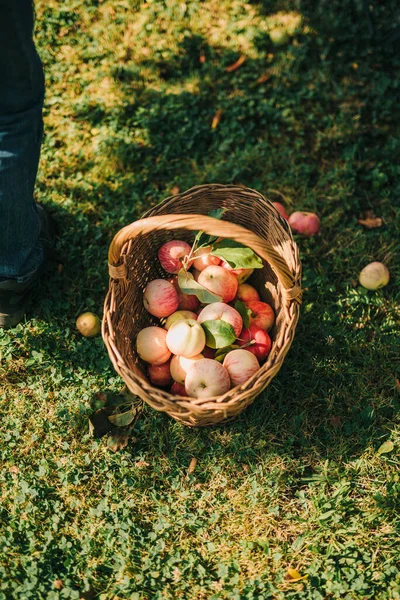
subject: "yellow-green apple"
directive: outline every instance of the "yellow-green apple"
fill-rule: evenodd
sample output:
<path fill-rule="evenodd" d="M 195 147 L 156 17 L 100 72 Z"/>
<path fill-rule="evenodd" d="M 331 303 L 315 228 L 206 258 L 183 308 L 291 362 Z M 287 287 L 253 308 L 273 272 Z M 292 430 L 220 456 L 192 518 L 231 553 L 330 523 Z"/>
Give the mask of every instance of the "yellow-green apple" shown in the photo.
<path fill-rule="evenodd" d="M 188 396 L 199 398 L 207 398 L 224 394 L 230 389 L 231 382 L 227 370 L 218 361 L 205 358 L 195 362 L 189 369 L 186 376 L 185 387 Z"/>
<path fill-rule="evenodd" d="M 210 255 L 211 250 L 211 246 L 201 248 L 195 251 L 193 265 L 195 269 L 199 271 L 203 271 L 207 266 L 215 265 L 219 265 L 221 261 L 217 256 Z"/>
<path fill-rule="evenodd" d="M 183 384 L 185 383 L 186 376 L 187 372 L 190 367 L 195 361 L 200 360 L 204 358 L 203 354 L 199 354 L 190 358 L 182 356 L 178 356 L 176 355 L 172 357 L 171 362 L 170 369 L 170 373 L 174 381 Z"/>
<path fill-rule="evenodd" d="M 304 235 L 310 237 L 318 233 L 320 229 L 320 221 L 318 217 L 315 213 L 309 212 L 300 211 L 296 211 L 290 215 L 288 221 L 292 229 L 296 232 Z"/>
<path fill-rule="evenodd" d="M 206 338 L 204 330 L 198 322 L 193 319 L 177 321 L 169 328 L 166 338 L 166 344 L 170 351 L 174 354 L 186 357 L 192 357 L 201 353 L 205 345 Z"/>
<path fill-rule="evenodd" d="M 239 345 L 241 346 L 245 345 L 247 350 L 256 356 L 259 361 L 263 361 L 270 353 L 272 343 L 269 335 L 267 332 L 256 325 L 251 324 L 248 329 L 244 328 L 240 334 Z M 251 345 L 248 345 L 251 341 Z"/>
<path fill-rule="evenodd" d="M 158 251 L 158 257 L 162 267 L 167 273 L 177 274 L 183 267 L 183 259 L 188 256 L 191 250 L 191 246 L 185 242 L 180 240 L 172 240 L 162 245 Z"/>
<path fill-rule="evenodd" d="M 176 382 L 174 382 L 171 387 L 171 393 L 175 395 L 182 396 L 188 396 L 188 394 L 186 392 L 185 386 Z"/>
<path fill-rule="evenodd" d="M 273 310 L 271 306 L 266 303 L 259 301 L 247 302 L 246 306 L 251 310 L 250 323 L 258 326 L 268 332 L 272 327 L 274 323 L 275 319 L 275 315 Z"/>
<path fill-rule="evenodd" d="M 191 294 L 187 294 L 182 291 L 179 286 L 177 276 L 169 281 L 174 285 L 178 295 L 178 310 L 184 310 L 195 311 L 199 308 L 200 303 L 197 296 Z"/>
<path fill-rule="evenodd" d="M 359 277 L 359 281 L 361 285 L 365 288 L 369 290 L 376 290 L 387 285 L 390 278 L 390 274 L 387 268 L 383 263 L 375 261 L 371 263 L 364 267 L 360 273 Z"/>
<path fill-rule="evenodd" d="M 93 337 L 97 336 L 100 332 L 101 328 L 101 323 L 99 317 L 93 313 L 89 312 L 85 312 L 78 317 L 76 321 L 76 326 L 79 331 L 83 336 L 88 337 Z"/>
<path fill-rule="evenodd" d="M 165 329 L 169 331 L 169 329 L 173 323 L 184 320 L 192 319 L 193 320 L 197 320 L 197 314 L 191 311 L 187 310 L 178 310 L 170 315 L 167 319 L 165 325 Z"/>
<path fill-rule="evenodd" d="M 233 350 L 227 354 L 223 362 L 223 366 L 227 370 L 233 386 L 241 385 L 250 379 L 260 368 L 259 363 L 255 355 L 247 350 L 243 349 L 236 349 L 238 350 Z"/>
<path fill-rule="evenodd" d="M 204 308 L 202 310 L 198 316 L 197 322 L 201 324 L 202 323 L 209 320 L 221 320 L 227 322 L 233 327 L 236 337 L 238 337 L 243 327 L 243 322 L 240 314 L 234 307 L 222 302 L 216 302 L 208 305 Z"/>
<path fill-rule="evenodd" d="M 163 279 L 157 279 L 150 282 L 144 290 L 143 301 L 146 310 L 151 314 L 159 318 L 163 317 L 167 317 L 178 309 L 179 301 L 177 292 L 173 284 Z"/>
<path fill-rule="evenodd" d="M 244 268 L 234 269 L 230 266 L 228 262 L 224 261 L 222 261 L 221 266 L 227 269 L 233 274 L 235 275 L 238 281 L 238 285 L 243 283 L 251 276 L 254 271 L 254 269 L 250 268 Z"/>
<path fill-rule="evenodd" d="M 289 33 L 282 27 L 276 27 L 272 29 L 269 32 L 270 39 L 273 45 L 278 47 L 284 45 L 288 43 L 290 39 Z"/>
<path fill-rule="evenodd" d="M 172 379 L 170 369 L 170 360 L 160 365 L 148 365 L 147 371 L 150 382 L 154 385 L 163 387 L 172 384 Z"/>
<path fill-rule="evenodd" d="M 289 215 L 287 213 L 285 208 L 283 204 L 279 202 L 272 202 L 272 203 L 281 215 L 282 216 L 287 220 L 289 219 Z"/>
<path fill-rule="evenodd" d="M 260 297 L 256 289 L 252 286 L 246 283 L 238 285 L 237 299 L 242 301 L 246 303 L 254 301 L 259 301 Z"/>
<path fill-rule="evenodd" d="M 238 284 L 237 278 L 228 270 L 218 265 L 213 265 L 205 268 L 200 274 L 197 282 L 211 292 L 221 297 L 223 302 L 228 302 L 234 299 L 236 295 Z"/>
<path fill-rule="evenodd" d="M 171 355 L 171 351 L 167 348 L 166 340 L 167 334 L 166 330 L 156 326 L 151 326 L 143 329 L 138 333 L 136 343 L 136 349 L 139 356 L 145 361 L 153 365 L 160 365 L 168 361 Z"/>

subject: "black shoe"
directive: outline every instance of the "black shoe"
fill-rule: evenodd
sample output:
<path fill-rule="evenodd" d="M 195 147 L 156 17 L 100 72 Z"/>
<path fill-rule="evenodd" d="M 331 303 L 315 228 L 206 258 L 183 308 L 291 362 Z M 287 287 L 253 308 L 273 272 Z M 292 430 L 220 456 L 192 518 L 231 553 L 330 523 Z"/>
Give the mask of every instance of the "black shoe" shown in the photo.
<path fill-rule="evenodd" d="M 40 268 L 32 275 L 29 280 L 23 283 L 19 283 L 13 279 L 0 281 L 0 328 L 7 329 L 16 326 L 23 318 L 26 312 L 34 291 L 47 263 L 54 257 L 55 240 L 56 236 L 55 225 L 54 221 L 41 205 L 37 205 L 38 210 L 41 222 L 41 228 L 40 239 L 44 252 L 44 261 Z"/>

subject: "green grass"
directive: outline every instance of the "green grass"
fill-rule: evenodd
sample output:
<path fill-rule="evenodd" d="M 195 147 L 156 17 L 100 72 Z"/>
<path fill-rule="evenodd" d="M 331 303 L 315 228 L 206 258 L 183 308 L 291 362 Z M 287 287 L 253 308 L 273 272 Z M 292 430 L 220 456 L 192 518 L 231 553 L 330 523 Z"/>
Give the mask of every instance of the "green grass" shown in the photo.
<path fill-rule="evenodd" d="M 26 322 L 9 332 L 0 332 L 1 370 L 1 508 L 0 599 L 94 599 L 108 600 L 229 599 L 399 599 L 400 593 L 399 515 L 400 511 L 399 396 L 395 378 L 399 376 L 399 216 L 398 47 L 387 39 L 397 18 L 395 1 L 374 4 L 375 39 L 371 40 L 361 2 L 347 0 L 310 3 L 225 0 L 150 0 L 138 9 L 132 1 L 37 1 L 37 42 L 47 76 L 46 129 L 36 195 L 57 217 L 62 232 L 58 250 L 63 270 L 49 275 Z M 137 439 L 116 455 L 107 450 L 107 439 L 94 440 L 87 431 L 93 393 L 122 388 L 100 339 L 83 339 L 74 328 L 76 316 L 87 309 L 100 313 L 108 284 L 107 249 L 114 234 L 178 187 L 182 190 L 202 182 L 241 183 L 279 200 L 273 189 L 285 194 L 291 208 L 317 210 L 322 220 L 322 235 L 309 240 L 298 239 L 304 273 L 304 301 L 295 339 L 281 371 L 254 405 L 226 426 L 194 431 L 147 407 L 134 432 Z M 369 293 L 357 286 L 358 271 L 371 260 L 384 260 L 392 275 L 388 287 Z M 268 30 L 282 20 L 294 31 L 289 44 L 278 49 L 270 45 Z M 361 212 L 370 208 L 384 220 L 381 228 L 366 231 L 357 221 Z M 297 583 L 285 580 L 289 567 L 309 577 Z M 231 74 L 226 69 L 244 54 L 246 62 Z M 391 452 L 380 454 L 377 449 L 388 439 L 395 445 Z M 223 112 L 217 129 L 210 128 L 217 109 Z M 186 475 L 192 457 L 199 459 L 194 474 Z M 256 83 L 267 71 L 271 77 L 264 83 Z"/>

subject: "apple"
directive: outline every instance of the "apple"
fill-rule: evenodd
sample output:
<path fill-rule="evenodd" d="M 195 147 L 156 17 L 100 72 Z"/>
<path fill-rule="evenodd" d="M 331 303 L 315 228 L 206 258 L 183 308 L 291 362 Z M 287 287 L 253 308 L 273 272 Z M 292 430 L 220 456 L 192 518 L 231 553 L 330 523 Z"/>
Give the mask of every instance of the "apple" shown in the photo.
<path fill-rule="evenodd" d="M 190 358 L 182 356 L 173 356 L 171 360 L 170 373 L 174 381 L 183 384 L 185 383 L 186 376 L 187 372 L 190 367 L 195 361 L 200 360 L 204 358 L 203 354 L 199 354 Z"/>
<path fill-rule="evenodd" d="M 315 213 L 309 212 L 300 211 L 296 211 L 290 215 L 288 221 L 292 229 L 296 232 L 304 235 L 310 237 L 318 233 L 320 229 L 320 222 L 319 218 Z"/>
<path fill-rule="evenodd" d="M 169 329 L 173 323 L 184 320 L 192 319 L 193 320 L 197 320 L 197 314 L 191 311 L 187 310 L 178 310 L 170 315 L 167 319 L 165 325 L 165 329 L 169 331 Z"/>
<path fill-rule="evenodd" d="M 361 285 L 365 288 L 369 290 L 376 290 L 387 285 L 390 278 L 390 274 L 387 268 L 383 263 L 375 261 L 371 263 L 364 267 L 360 273 L 359 277 L 359 281 Z"/>
<path fill-rule="evenodd" d="M 169 281 L 174 285 L 178 295 L 178 310 L 184 310 L 195 311 L 199 308 L 200 303 L 196 295 L 191 294 L 187 294 L 182 291 L 179 286 L 177 276 Z"/>
<path fill-rule="evenodd" d="M 170 351 L 174 354 L 186 357 L 192 357 L 201 353 L 205 345 L 206 338 L 204 330 L 198 322 L 192 318 L 188 320 L 181 320 L 171 325 L 166 335 L 166 344 Z"/>
<path fill-rule="evenodd" d="M 196 251 L 194 255 L 195 257 L 193 261 L 193 267 L 198 271 L 202 271 L 208 266 L 215 265 L 219 265 L 221 261 L 217 256 L 210 255 L 211 250 L 211 246 L 201 248 Z"/>
<path fill-rule="evenodd" d="M 163 387 L 172 384 L 172 379 L 170 369 L 170 362 L 172 361 L 168 361 L 157 366 L 153 364 L 148 366 L 147 371 L 150 382 L 154 385 Z"/>
<path fill-rule="evenodd" d="M 281 215 L 283 217 L 287 220 L 289 219 L 289 216 L 287 212 L 286 211 L 285 207 L 282 203 L 278 202 L 271 202 Z"/>
<path fill-rule="evenodd" d="M 200 274 L 198 278 L 198 283 L 211 292 L 221 297 L 223 302 L 228 302 L 234 299 L 236 295 L 238 284 L 237 278 L 228 270 L 218 265 L 213 265 L 205 268 Z"/>
<path fill-rule="evenodd" d="M 259 363 L 255 355 L 246 349 L 236 349 L 238 350 L 233 350 L 227 354 L 224 360 L 223 365 L 228 372 L 231 381 L 233 386 L 240 385 L 244 383 L 258 371 L 260 367 Z"/>
<path fill-rule="evenodd" d="M 258 326 L 253 324 L 251 324 L 248 329 L 244 328 L 240 334 L 239 346 L 246 345 L 246 349 L 250 352 L 255 355 L 258 360 L 263 362 L 270 353 L 272 343 L 269 334 Z M 247 345 L 250 341 L 255 342 L 251 345 Z"/>
<path fill-rule="evenodd" d="M 256 289 L 252 286 L 248 284 L 244 283 L 238 286 L 237 299 L 242 301 L 242 302 L 246 303 L 254 301 L 259 301 L 260 297 Z"/>
<path fill-rule="evenodd" d="M 258 301 L 247 302 L 246 306 L 252 311 L 250 318 L 250 323 L 258 326 L 262 329 L 269 331 L 272 327 L 274 323 L 275 319 L 275 315 L 273 310 L 271 306 L 266 303 Z"/>
<path fill-rule="evenodd" d="M 288 43 L 290 39 L 290 37 L 288 33 L 285 28 L 280 27 L 276 27 L 272 29 L 271 29 L 269 33 L 270 39 L 273 45 L 277 47 L 284 45 Z"/>
<path fill-rule="evenodd" d="M 174 274 L 178 273 L 183 267 L 183 260 L 191 251 L 191 246 L 186 242 L 179 240 L 174 240 L 166 243 L 161 246 L 158 251 L 158 257 L 162 267 L 166 272 Z"/>
<path fill-rule="evenodd" d="M 187 394 L 192 397 L 201 398 L 207 398 L 224 394 L 230 389 L 231 382 L 227 370 L 218 361 L 210 359 L 204 358 L 202 360 L 196 361 L 189 369 L 186 376 L 185 387 Z"/>
<path fill-rule="evenodd" d="M 243 327 L 243 322 L 240 313 L 234 308 L 223 302 L 216 302 L 208 305 L 204 308 L 202 310 L 198 316 L 197 322 L 201 324 L 202 323 L 209 320 L 222 320 L 232 325 L 235 332 L 236 337 L 238 337 Z"/>
<path fill-rule="evenodd" d="M 100 332 L 101 328 L 101 324 L 100 320 L 98 316 L 91 312 L 85 312 L 78 317 L 76 321 L 76 326 L 79 331 L 83 336 L 88 337 L 93 337 L 97 336 Z"/>
<path fill-rule="evenodd" d="M 144 290 L 143 301 L 145 307 L 148 312 L 154 316 L 161 318 L 162 317 L 167 317 L 178 309 L 179 301 L 177 292 L 173 284 L 163 279 L 157 279 L 150 282 Z"/>
<path fill-rule="evenodd" d="M 139 356 L 145 361 L 153 365 L 160 365 L 167 362 L 169 360 L 171 353 L 167 346 L 166 341 L 167 334 L 166 330 L 156 326 L 151 326 L 143 329 L 138 333 L 136 341 L 136 349 Z"/>
<path fill-rule="evenodd" d="M 171 387 L 171 393 L 175 395 L 184 396 L 188 396 L 187 392 L 186 394 L 185 386 L 176 382 L 174 382 Z"/>
<path fill-rule="evenodd" d="M 250 268 L 246 268 L 234 269 L 230 266 L 228 262 L 224 261 L 222 261 L 221 266 L 227 269 L 233 274 L 235 275 L 238 281 L 238 285 L 243 283 L 251 276 L 254 271 L 254 269 Z"/>
<path fill-rule="evenodd" d="M 205 346 L 202 352 L 204 358 L 215 359 L 216 349 L 213 349 L 207 346 Z"/>

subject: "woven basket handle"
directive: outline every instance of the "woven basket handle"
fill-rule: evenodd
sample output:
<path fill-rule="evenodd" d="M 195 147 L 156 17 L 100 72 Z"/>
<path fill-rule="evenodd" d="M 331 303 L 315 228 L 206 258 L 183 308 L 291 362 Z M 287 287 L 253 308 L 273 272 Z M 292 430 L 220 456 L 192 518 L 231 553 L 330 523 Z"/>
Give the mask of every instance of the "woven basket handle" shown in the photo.
<path fill-rule="evenodd" d="M 185 229 L 195 231 L 200 229 L 209 235 L 232 239 L 250 248 L 264 260 L 270 264 L 286 292 L 287 299 L 301 302 L 301 288 L 296 285 L 295 278 L 283 257 L 267 242 L 253 232 L 239 225 L 200 214 L 170 214 L 150 217 L 136 221 L 120 230 L 115 236 L 110 246 L 108 256 L 110 278 L 124 279 L 126 275 L 125 265 L 121 264 L 121 252 L 124 244 L 140 235 L 156 230 L 170 230 Z"/>

